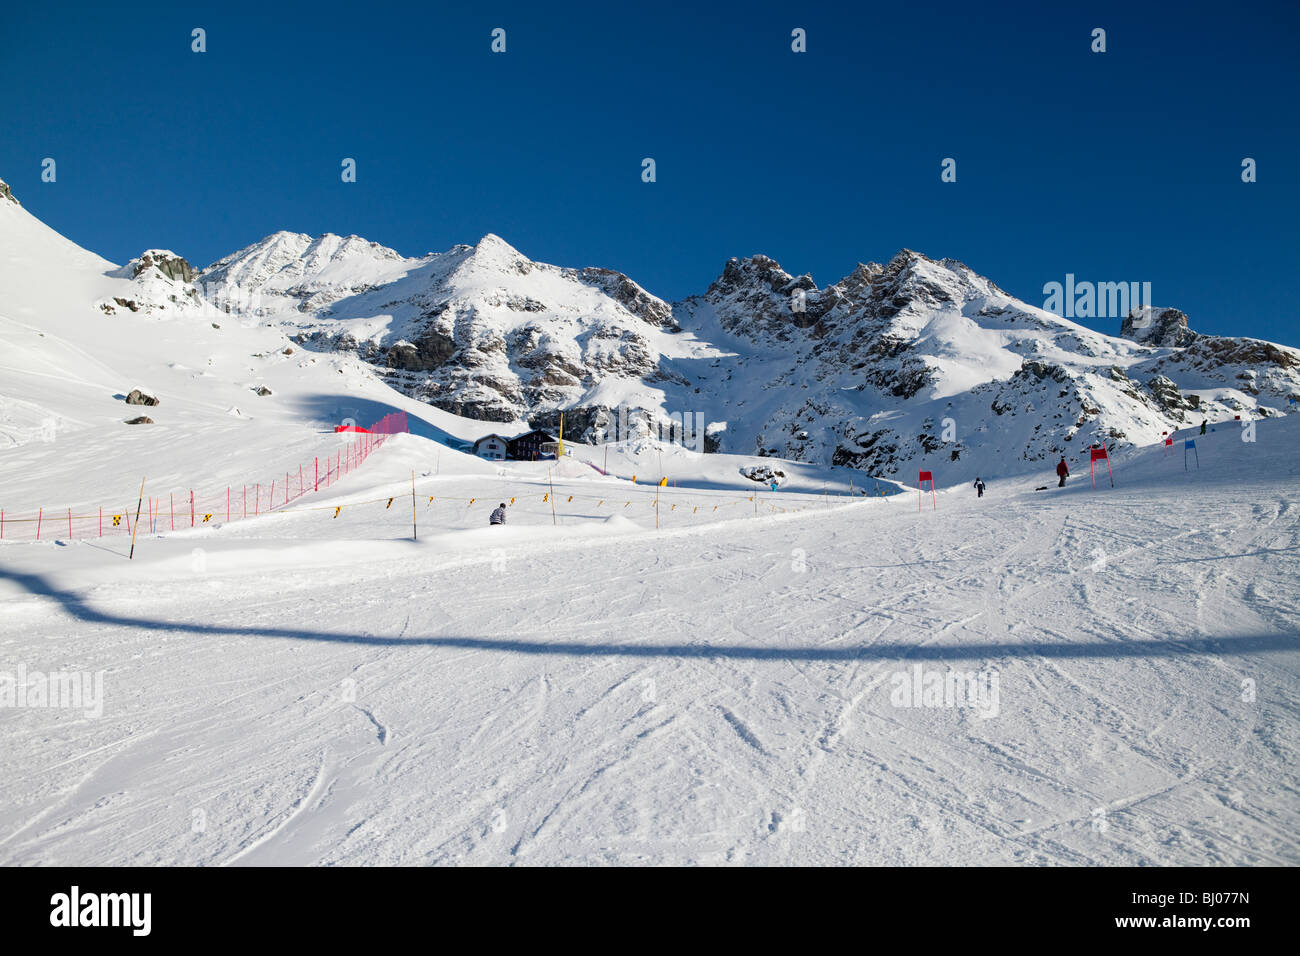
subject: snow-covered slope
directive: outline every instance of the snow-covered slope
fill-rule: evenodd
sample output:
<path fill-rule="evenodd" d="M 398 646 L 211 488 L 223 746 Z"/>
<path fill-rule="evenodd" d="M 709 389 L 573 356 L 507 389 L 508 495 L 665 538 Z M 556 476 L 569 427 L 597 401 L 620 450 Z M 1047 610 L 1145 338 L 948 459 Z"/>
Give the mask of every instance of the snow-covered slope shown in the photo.
<path fill-rule="evenodd" d="M 121 502 L 137 491 L 143 476 L 155 487 L 185 488 L 202 479 L 212 488 L 270 477 L 276 468 L 336 449 L 333 427 L 349 418 L 365 424 L 396 408 L 419 412 L 418 426 L 430 437 L 476 438 L 480 426 L 402 396 L 380 382 L 371 367 L 346 354 L 312 352 L 290 342 L 281 328 L 217 307 L 184 278 L 183 258 L 154 249 L 121 268 L 85 251 L 38 221 L 11 198 L 0 198 L 0 508 L 35 510 L 37 506 Z M 158 405 L 128 405 L 125 400 L 135 388 L 159 399 Z M 125 424 L 143 415 L 153 423 Z"/>
<path fill-rule="evenodd" d="M 101 691 L 78 707 L 0 708 L 0 863 L 8 865 L 582 864 L 1293 865 L 1300 861 L 1299 693 L 1300 417 L 1259 423 L 1255 443 L 1230 425 L 1198 438 L 1199 468 L 1158 447 L 1116 460 L 1116 487 L 1034 490 L 1033 481 L 992 482 L 983 500 L 966 487 L 944 490 L 919 513 L 912 495 L 854 502 L 788 490 L 750 500 L 696 484 L 684 457 L 674 465 L 679 487 L 637 487 L 615 478 L 548 476 L 540 462 L 469 472 L 475 463 L 416 436 L 399 436 L 324 498 L 269 517 L 140 539 L 134 563 L 115 542 L 0 546 L 0 671 L 98 676 Z M 506 527 L 486 527 L 489 507 L 512 501 Z M 404 506 L 416 471 L 419 542 Z"/>

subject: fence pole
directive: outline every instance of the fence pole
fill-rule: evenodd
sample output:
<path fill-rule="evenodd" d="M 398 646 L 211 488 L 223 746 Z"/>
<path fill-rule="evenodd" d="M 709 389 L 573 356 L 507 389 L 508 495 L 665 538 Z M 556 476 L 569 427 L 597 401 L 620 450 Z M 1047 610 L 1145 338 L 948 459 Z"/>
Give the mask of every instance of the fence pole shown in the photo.
<path fill-rule="evenodd" d="M 4 509 L 0 507 L 0 540 L 3 540 L 4 516 Z M 101 510 L 101 518 L 100 522 L 101 528 L 101 537 L 102 535 L 102 507 Z"/>
<path fill-rule="evenodd" d="M 70 541 L 72 538 L 72 522 L 71 509 L 68 507 L 67 518 L 68 516 L 69 537 Z"/>
<path fill-rule="evenodd" d="M 195 524 L 195 511 L 194 494 L 193 489 L 190 489 L 191 518 L 192 528 Z"/>
<path fill-rule="evenodd" d="M 171 530 L 174 530 L 174 493 L 169 493 L 170 503 L 170 520 Z"/>
<path fill-rule="evenodd" d="M 227 494 L 227 521 L 229 524 L 230 518 L 230 488 L 228 485 Z"/>
<path fill-rule="evenodd" d="M 314 491 L 319 491 L 319 460 L 318 456 L 315 460 L 315 478 Z"/>
<path fill-rule="evenodd" d="M 36 538 L 39 542 L 40 536 L 41 521 L 43 514 L 43 508 L 38 509 L 38 520 Z"/>

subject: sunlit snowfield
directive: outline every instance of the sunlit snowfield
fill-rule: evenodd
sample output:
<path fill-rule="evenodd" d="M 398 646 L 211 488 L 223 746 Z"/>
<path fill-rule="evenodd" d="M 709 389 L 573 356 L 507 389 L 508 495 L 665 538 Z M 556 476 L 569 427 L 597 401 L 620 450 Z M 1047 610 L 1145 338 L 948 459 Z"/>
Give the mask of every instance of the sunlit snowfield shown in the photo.
<path fill-rule="evenodd" d="M 956 487 L 918 511 L 916 493 L 860 500 L 784 491 L 760 496 L 692 484 L 683 462 L 677 488 L 662 489 L 656 531 L 653 488 L 612 479 L 567 477 L 555 484 L 553 519 L 544 467 L 519 465 L 460 474 L 447 451 L 411 435 L 395 438 L 354 475 L 293 513 L 138 540 L 136 561 L 125 561 L 126 538 L 0 547 L 0 659 L 47 671 L 103 672 L 103 716 L 52 708 L 0 708 L 0 864 L 860 863 L 1251 864 L 1298 861 L 1296 781 L 1300 422 L 1261 422 L 1256 443 L 1242 443 L 1229 425 L 1200 440 L 1201 468 L 1184 471 L 1182 450 L 1147 449 L 1117 464 L 1115 489 L 1076 476 L 1064 491 L 1034 476 L 992 485 L 984 500 Z M 899 687 L 921 676 L 975 673 L 985 694 L 943 706 L 905 706 Z M 514 496 L 506 527 L 487 528 L 488 509 Z M 411 542 L 410 474 L 417 472 L 419 542 Z"/>

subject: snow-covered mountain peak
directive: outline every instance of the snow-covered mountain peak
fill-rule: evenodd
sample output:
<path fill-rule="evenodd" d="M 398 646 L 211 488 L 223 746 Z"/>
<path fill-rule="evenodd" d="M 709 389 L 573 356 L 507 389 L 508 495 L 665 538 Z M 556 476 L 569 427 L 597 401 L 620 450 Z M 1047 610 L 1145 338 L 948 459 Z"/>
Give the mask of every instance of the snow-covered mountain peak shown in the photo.
<path fill-rule="evenodd" d="M 532 270 L 533 262 L 499 236 L 489 232 L 471 247 L 458 245 L 450 253 L 459 259 L 455 270 L 463 276 L 526 275 Z"/>
<path fill-rule="evenodd" d="M 316 239 L 306 234 L 279 231 L 208 266 L 200 276 L 207 292 L 231 302 L 256 297 L 258 312 L 307 311 L 322 308 L 342 298 L 396 280 L 426 260 L 409 259 L 390 248 L 356 235 L 342 236 L 327 232 Z"/>
<path fill-rule="evenodd" d="M 17 199 L 13 194 L 8 184 L 0 178 L 0 201 L 7 201 L 17 205 L 21 205 Z"/>
<path fill-rule="evenodd" d="M 834 284 L 820 288 L 809 274 L 794 275 L 766 254 L 730 259 L 704 293 L 673 304 L 660 299 L 621 272 L 598 267 L 572 268 L 534 262 L 497 234 L 413 259 L 363 237 L 277 232 L 216 262 L 197 277 L 182 256 L 152 248 L 120 269 L 72 245 L 13 203 L 0 201 L 0 230 L 10 264 L 0 302 L 63 304 L 46 282 L 28 282 L 24 269 L 43 258 L 73 262 L 95 281 L 70 296 L 119 321 L 218 318 L 225 310 L 264 317 L 309 350 L 353 352 L 400 392 L 449 412 L 482 421 L 553 427 L 564 410 L 567 437 L 602 440 L 622 407 L 647 409 L 653 419 L 686 410 L 704 417 L 716 450 L 852 466 L 878 475 L 900 475 L 920 466 L 991 476 L 1026 467 L 1094 441 L 1142 444 L 1192 419 L 1282 415 L 1300 399 L 1300 351 L 1255 340 L 1196 335 L 1178 310 L 1156 309 L 1130 316 L 1120 337 L 1097 332 L 1012 297 L 961 262 L 903 248 L 885 263 L 863 262 Z"/>

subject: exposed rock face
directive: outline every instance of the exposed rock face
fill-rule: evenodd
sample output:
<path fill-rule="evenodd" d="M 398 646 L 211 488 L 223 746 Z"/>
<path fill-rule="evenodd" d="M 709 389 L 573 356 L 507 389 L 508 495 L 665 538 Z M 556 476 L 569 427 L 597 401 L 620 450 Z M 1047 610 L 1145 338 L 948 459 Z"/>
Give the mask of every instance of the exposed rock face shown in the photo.
<path fill-rule="evenodd" d="M 137 388 L 131 390 L 126 397 L 125 402 L 131 405 L 156 406 L 160 404 L 160 399 L 153 395 L 144 392 Z"/>
<path fill-rule="evenodd" d="M 140 416 L 136 418 L 128 420 L 125 423 L 129 425 L 146 424 L 153 424 L 154 420 L 146 416 Z"/>
<path fill-rule="evenodd" d="M 257 395 L 265 397 L 273 394 L 272 390 L 264 385 L 259 385 L 252 389 Z"/>
<path fill-rule="evenodd" d="M 166 250 L 148 250 L 129 264 L 132 278 L 137 278 L 149 269 L 154 268 L 167 278 L 186 283 L 192 282 L 199 273 L 182 257 Z"/>
<path fill-rule="evenodd" d="M 1187 315 L 1177 309 L 1143 306 L 1130 312 L 1121 325 L 1121 336 L 1153 347 L 1182 348 L 1192 344 L 1199 336 L 1189 328 Z"/>
<path fill-rule="evenodd" d="M 1160 406 L 1171 418 L 1181 422 L 1186 419 L 1183 412 L 1197 407 L 1199 401 L 1195 403 L 1184 398 L 1177 386 L 1173 381 L 1161 374 L 1153 377 L 1147 382 L 1147 386 L 1155 400 Z"/>
<path fill-rule="evenodd" d="M 591 267 L 578 270 L 577 275 L 582 281 L 597 287 L 621 305 L 630 313 L 650 324 L 662 327 L 676 328 L 671 306 L 648 293 L 625 275 L 611 270 Z M 539 307 L 531 311 L 541 311 Z"/>
<path fill-rule="evenodd" d="M 387 354 L 388 363 L 392 368 L 406 371 L 419 372 L 433 371 L 444 365 L 456 352 L 456 344 L 454 338 L 431 327 L 427 329 L 418 342 L 399 341 L 389 348 Z"/>
<path fill-rule="evenodd" d="M 0 201 L 6 201 L 14 203 L 16 205 L 20 205 L 19 201 L 14 196 L 8 184 L 0 179 Z"/>

